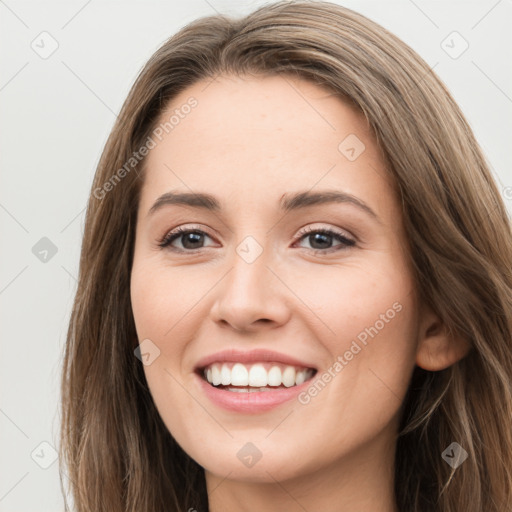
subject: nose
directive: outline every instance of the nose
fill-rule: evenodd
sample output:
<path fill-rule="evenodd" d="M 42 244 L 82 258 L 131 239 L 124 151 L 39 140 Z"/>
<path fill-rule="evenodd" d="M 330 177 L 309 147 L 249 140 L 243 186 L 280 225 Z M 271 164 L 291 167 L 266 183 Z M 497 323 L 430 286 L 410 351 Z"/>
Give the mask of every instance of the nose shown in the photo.
<path fill-rule="evenodd" d="M 235 330 L 251 332 L 262 330 L 273 329 L 286 323 L 290 317 L 291 293 L 279 278 L 278 273 L 268 265 L 270 259 L 265 249 L 262 254 L 254 261 L 248 262 L 235 253 L 233 260 L 233 265 L 225 277 L 215 288 L 216 296 L 211 310 L 211 314 L 214 321 L 222 326 L 229 326 Z"/>

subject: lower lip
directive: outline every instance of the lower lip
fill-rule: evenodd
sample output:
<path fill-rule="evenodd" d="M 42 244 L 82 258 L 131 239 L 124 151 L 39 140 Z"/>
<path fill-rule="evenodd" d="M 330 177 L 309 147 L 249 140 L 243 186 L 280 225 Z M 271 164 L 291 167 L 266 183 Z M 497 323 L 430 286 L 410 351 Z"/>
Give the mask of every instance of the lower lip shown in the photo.
<path fill-rule="evenodd" d="M 271 391 L 249 392 L 233 392 L 217 388 L 213 386 L 196 374 L 200 386 L 205 395 L 216 405 L 228 410 L 241 413 L 258 413 L 270 410 L 282 404 L 295 398 L 299 393 L 310 385 L 311 379 L 299 385 L 293 386 L 289 388 L 282 388 Z"/>

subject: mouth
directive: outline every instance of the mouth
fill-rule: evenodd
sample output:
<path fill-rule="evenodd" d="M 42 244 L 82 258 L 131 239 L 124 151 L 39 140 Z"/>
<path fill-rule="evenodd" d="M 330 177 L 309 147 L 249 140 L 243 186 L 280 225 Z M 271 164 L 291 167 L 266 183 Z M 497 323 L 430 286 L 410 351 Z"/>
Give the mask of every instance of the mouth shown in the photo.
<path fill-rule="evenodd" d="M 214 362 L 196 370 L 201 379 L 212 387 L 220 390 L 237 393 L 248 393 L 271 392 L 299 386 L 312 379 L 317 372 L 315 368 L 283 364 L 278 362 L 264 361 L 251 363 L 231 362 Z"/>
<path fill-rule="evenodd" d="M 229 349 L 205 356 L 197 362 L 194 371 L 199 392 L 213 404 L 225 410 L 239 414 L 257 414 L 269 411 L 279 406 L 291 405 L 296 398 L 306 387 L 310 386 L 310 381 L 318 370 L 305 360 L 299 359 L 286 354 L 263 348 L 248 351 Z"/>

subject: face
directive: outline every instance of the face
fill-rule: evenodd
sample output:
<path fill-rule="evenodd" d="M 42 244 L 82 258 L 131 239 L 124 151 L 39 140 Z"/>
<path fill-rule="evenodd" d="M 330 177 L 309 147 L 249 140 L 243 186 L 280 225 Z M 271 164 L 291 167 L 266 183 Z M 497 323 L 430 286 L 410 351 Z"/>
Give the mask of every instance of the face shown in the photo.
<path fill-rule="evenodd" d="M 284 77 L 226 77 L 194 84 L 175 98 L 161 119 L 165 123 L 177 108 L 182 115 L 149 152 L 139 206 L 131 287 L 131 300 L 138 338 L 149 353 L 144 368 L 151 394 L 164 423 L 182 448 L 210 474 L 250 481 L 282 480 L 304 475 L 359 457 L 382 452 L 394 438 L 401 406 L 415 362 L 418 328 L 417 301 L 407 257 L 406 242 L 398 201 L 383 158 L 362 114 L 328 91 L 306 81 Z M 194 108 L 182 108 L 194 97 Z"/>

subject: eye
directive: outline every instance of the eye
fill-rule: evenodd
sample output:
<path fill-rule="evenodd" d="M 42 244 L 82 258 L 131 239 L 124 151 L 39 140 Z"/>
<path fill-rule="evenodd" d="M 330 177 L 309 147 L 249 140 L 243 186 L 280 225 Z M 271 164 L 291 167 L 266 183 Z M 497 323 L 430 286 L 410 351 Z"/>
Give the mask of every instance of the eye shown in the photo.
<path fill-rule="evenodd" d="M 191 252 L 192 251 L 203 248 L 200 244 L 204 244 L 204 237 L 210 238 L 208 234 L 201 230 L 197 229 L 187 229 L 180 227 L 165 235 L 158 245 L 163 248 L 168 247 L 174 250 L 179 251 Z M 180 241 L 183 247 L 175 247 L 171 245 L 176 240 Z"/>
<path fill-rule="evenodd" d="M 308 240 L 311 245 L 311 249 L 318 252 L 325 253 L 342 250 L 355 245 L 356 242 L 342 233 L 330 229 L 309 227 L 300 232 L 298 236 L 299 240 Z M 192 252 L 204 248 L 205 238 L 212 239 L 207 233 L 199 229 L 187 229 L 180 227 L 168 233 L 159 241 L 158 245 L 162 248 L 168 247 L 172 250 L 179 252 Z M 341 242 L 336 246 L 332 247 L 333 239 Z M 181 247 L 177 247 L 173 245 L 175 241 L 181 242 Z"/>
<path fill-rule="evenodd" d="M 349 238 L 342 233 L 329 229 L 309 227 L 299 233 L 299 240 L 308 240 L 311 245 L 311 249 L 315 251 L 326 252 L 332 252 L 342 250 L 355 245 L 356 244 L 355 240 Z M 340 243 L 336 246 L 332 247 L 333 239 L 338 240 Z"/>

